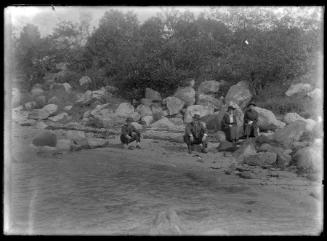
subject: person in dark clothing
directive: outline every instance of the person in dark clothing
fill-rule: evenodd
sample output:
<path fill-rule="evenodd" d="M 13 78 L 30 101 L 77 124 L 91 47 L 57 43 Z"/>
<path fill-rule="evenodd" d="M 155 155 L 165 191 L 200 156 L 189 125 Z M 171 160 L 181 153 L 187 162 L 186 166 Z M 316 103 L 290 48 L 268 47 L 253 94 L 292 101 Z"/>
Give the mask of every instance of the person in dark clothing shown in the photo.
<path fill-rule="evenodd" d="M 206 127 L 204 123 L 200 121 L 200 116 L 201 115 L 195 114 L 191 123 L 188 123 L 185 128 L 184 142 L 186 143 L 188 148 L 188 152 L 191 154 L 193 150 L 193 146 L 196 145 L 202 145 L 201 152 L 206 153 L 207 153 L 207 131 Z"/>
<path fill-rule="evenodd" d="M 227 111 L 224 116 L 222 122 L 222 130 L 225 132 L 226 138 L 229 141 L 235 143 L 237 142 L 239 138 L 238 135 L 238 128 L 235 114 L 234 113 L 235 108 L 233 106 L 229 106 Z"/>
<path fill-rule="evenodd" d="M 125 148 L 133 149 L 133 147 L 132 146 L 128 147 L 128 143 L 129 144 L 134 141 L 136 141 L 136 147 L 137 149 L 141 149 L 140 144 L 140 136 L 141 138 L 140 132 L 131 124 L 134 120 L 132 119 L 134 118 L 128 117 L 126 121 L 126 124 L 123 125 L 121 129 L 121 134 L 120 139 L 123 146 Z"/>
<path fill-rule="evenodd" d="M 244 114 L 244 134 L 247 140 L 250 137 L 257 137 L 259 133 L 258 132 L 258 128 L 257 124 L 258 120 L 258 113 L 259 112 L 255 111 L 253 107 L 256 106 L 254 103 L 250 103 L 247 107 L 247 109 Z"/>

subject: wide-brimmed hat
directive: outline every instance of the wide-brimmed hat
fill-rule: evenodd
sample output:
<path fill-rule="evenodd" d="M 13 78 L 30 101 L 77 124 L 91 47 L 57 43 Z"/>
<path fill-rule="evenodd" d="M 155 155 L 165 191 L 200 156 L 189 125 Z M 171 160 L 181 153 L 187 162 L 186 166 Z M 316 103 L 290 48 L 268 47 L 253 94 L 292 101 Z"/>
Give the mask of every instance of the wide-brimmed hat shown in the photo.
<path fill-rule="evenodd" d="M 226 110 L 231 110 L 229 109 L 235 110 L 235 107 L 231 105 L 227 107 L 229 108 Z"/>
<path fill-rule="evenodd" d="M 198 120 L 200 120 L 200 115 L 198 114 L 194 114 L 193 119 Z"/>
<path fill-rule="evenodd" d="M 128 117 L 126 120 L 127 123 L 133 122 L 135 120 L 131 117 Z"/>
<path fill-rule="evenodd" d="M 254 106 L 256 106 L 256 104 L 252 102 L 250 103 L 249 103 L 247 107 Z"/>

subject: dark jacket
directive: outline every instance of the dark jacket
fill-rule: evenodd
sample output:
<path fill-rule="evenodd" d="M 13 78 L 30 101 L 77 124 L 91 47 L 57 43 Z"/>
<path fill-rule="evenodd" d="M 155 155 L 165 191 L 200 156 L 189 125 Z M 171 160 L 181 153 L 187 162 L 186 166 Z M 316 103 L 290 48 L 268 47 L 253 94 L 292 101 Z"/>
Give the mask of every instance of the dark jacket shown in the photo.
<path fill-rule="evenodd" d="M 207 129 L 204 123 L 199 121 L 200 122 L 192 122 L 187 124 L 185 130 L 185 135 L 191 135 L 191 133 L 194 137 L 195 138 L 200 138 L 203 134 L 207 134 Z"/>
<path fill-rule="evenodd" d="M 225 129 L 229 128 L 229 125 L 237 125 L 237 122 L 235 114 L 233 114 L 232 119 L 233 119 L 231 123 L 230 120 L 229 115 L 230 114 L 226 113 L 225 114 L 222 121 L 222 128 Z"/>
<path fill-rule="evenodd" d="M 253 121 L 253 124 L 257 124 L 258 118 L 258 112 L 254 110 L 249 109 L 247 110 L 246 111 L 244 115 L 244 124 L 246 124 L 250 121 Z"/>
<path fill-rule="evenodd" d="M 139 134 L 141 133 L 131 124 L 127 124 L 127 123 L 123 125 L 121 129 L 121 135 L 127 136 L 126 135 L 132 136 L 132 134 L 133 132 Z"/>

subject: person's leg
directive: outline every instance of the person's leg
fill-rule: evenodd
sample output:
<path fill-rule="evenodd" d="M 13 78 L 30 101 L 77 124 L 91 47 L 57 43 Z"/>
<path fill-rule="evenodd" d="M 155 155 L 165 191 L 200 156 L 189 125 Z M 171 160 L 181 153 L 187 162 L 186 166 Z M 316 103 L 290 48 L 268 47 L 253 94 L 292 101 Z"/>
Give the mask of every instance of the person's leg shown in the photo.
<path fill-rule="evenodd" d="M 207 153 L 207 150 L 208 142 L 206 138 L 203 142 L 202 140 L 203 136 L 203 134 L 200 138 L 201 144 L 202 145 L 201 152 L 206 153 Z"/>
<path fill-rule="evenodd" d="M 140 144 L 140 133 L 133 133 L 133 138 L 136 142 L 136 148 L 141 149 Z"/>
<path fill-rule="evenodd" d="M 128 148 L 128 139 L 123 135 L 121 135 L 120 138 L 122 144 L 124 149 Z"/>
<path fill-rule="evenodd" d="M 192 144 L 189 136 L 188 135 L 184 135 L 184 137 L 183 138 L 185 143 L 187 144 L 188 152 L 189 153 L 191 154 L 192 152 Z"/>

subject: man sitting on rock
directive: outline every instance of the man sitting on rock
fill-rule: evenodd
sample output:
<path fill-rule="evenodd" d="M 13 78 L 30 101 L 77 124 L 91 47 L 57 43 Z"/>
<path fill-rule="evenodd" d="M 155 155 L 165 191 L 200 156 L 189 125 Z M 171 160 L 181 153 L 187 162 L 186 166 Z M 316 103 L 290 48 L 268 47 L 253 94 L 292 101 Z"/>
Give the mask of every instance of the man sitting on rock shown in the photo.
<path fill-rule="evenodd" d="M 191 154 L 193 150 L 193 145 L 198 145 L 199 143 L 202 147 L 200 152 L 207 153 L 207 131 L 206 127 L 204 123 L 200 121 L 200 115 L 196 114 L 193 117 L 193 118 L 192 122 L 187 124 L 185 130 L 184 141 L 187 145 L 188 149 L 188 152 Z"/>
<path fill-rule="evenodd" d="M 128 146 L 128 144 L 134 141 L 136 141 L 136 147 L 137 149 L 141 149 L 140 144 L 140 133 L 132 124 L 133 120 L 134 121 L 132 117 L 128 117 L 126 120 L 126 124 L 125 124 L 122 126 L 120 139 L 123 145 L 124 149 L 128 148 L 129 149 L 134 149 L 134 147 L 132 146 Z"/>
<path fill-rule="evenodd" d="M 253 103 L 251 103 L 246 107 L 248 107 L 244 114 L 244 134 L 247 140 L 250 137 L 257 137 L 258 135 L 258 128 L 257 124 L 258 120 L 258 112 L 254 110 L 254 108 L 252 107 L 257 106 Z"/>

